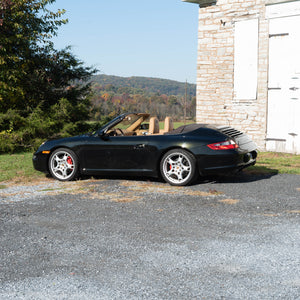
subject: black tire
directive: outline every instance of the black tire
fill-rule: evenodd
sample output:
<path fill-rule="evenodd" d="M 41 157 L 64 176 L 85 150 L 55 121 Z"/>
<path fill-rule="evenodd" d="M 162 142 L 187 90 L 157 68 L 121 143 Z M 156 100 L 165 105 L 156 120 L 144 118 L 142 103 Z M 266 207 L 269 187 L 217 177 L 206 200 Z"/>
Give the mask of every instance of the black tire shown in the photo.
<path fill-rule="evenodd" d="M 167 152 L 163 157 L 160 163 L 160 171 L 163 179 L 171 185 L 178 186 L 183 186 L 191 184 L 195 180 L 197 172 L 196 167 L 196 160 L 194 156 L 189 152 L 185 150 L 181 149 L 174 149 Z"/>
<path fill-rule="evenodd" d="M 73 180 L 78 177 L 78 172 L 79 168 L 78 159 L 76 155 L 72 150 L 65 148 L 59 148 L 54 151 L 51 155 L 48 164 L 50 173 L 52 177 L 58 180 L 63 181 L 69 181 Z"/>

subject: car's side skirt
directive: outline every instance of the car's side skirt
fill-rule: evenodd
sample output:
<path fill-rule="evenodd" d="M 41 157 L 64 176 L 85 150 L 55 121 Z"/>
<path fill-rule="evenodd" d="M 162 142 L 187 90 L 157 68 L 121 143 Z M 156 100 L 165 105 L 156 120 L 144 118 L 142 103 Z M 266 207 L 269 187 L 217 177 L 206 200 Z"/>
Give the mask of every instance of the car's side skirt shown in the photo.
<path fill-rule="evenodd" d="M 88 169 L 84 168 L 81 170 L 81 174 L 88 175 L 130 175 L 135 176 L 139 175 L 148 176 L 154 176 L 154 177 L 158 176 L 157 172 L 153 170 L 149 169 Z"/>

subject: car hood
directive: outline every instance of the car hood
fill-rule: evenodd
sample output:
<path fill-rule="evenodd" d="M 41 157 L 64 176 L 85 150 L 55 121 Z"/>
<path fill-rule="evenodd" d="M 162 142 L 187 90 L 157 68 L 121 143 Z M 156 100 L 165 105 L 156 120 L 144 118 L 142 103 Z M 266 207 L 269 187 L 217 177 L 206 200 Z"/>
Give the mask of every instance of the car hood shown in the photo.
<path fill-rule="evenodd" d="M 50 139 L 44 142 L 38 149 L 38 151 L 46 150 L 50 150 L 54 147 L 59 146 L 67 146 L 71 144 L 76 144 L 76 142 L 81 141 L 86 138 L 87 138 L 92 135 L 90 134 L 81 134 L 83 135 L 78 135 L 76 136 L 63 138 L 55 139 Z"/>

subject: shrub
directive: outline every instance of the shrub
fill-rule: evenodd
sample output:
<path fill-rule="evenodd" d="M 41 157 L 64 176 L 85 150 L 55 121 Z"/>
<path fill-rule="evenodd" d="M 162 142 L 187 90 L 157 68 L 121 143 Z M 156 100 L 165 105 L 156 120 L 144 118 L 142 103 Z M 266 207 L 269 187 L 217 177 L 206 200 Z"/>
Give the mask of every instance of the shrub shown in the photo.
<path fill-rule="evenodd" d="M 86 117 L 86 110 L 82 105 L 72 106 L 68 100 L 62 98 L 59 102 L 51 106 L 48 113 L 42 111 L 41 107 L 39 106 L 29 114 L 27 118 L 23 117 L 21 111 L 13 110 L 9 110 L 4 114 L 0 114 L 0 153 L 9 153 L 23 151 L 32 151 L 38 147 L 42 142 L 50 138 L 55 138 L 66 137 L 93 131 L 102 126 L 107 120 L 106 118 L 98 122 L 88 122 L 84 120 L 80 120 L 81 116 Z"/>

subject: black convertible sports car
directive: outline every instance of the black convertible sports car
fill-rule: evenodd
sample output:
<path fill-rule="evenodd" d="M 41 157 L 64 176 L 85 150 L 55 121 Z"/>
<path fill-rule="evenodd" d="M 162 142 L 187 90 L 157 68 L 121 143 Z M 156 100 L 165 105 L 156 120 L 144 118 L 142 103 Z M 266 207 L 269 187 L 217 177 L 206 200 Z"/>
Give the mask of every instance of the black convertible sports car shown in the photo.
<path fill-rule="evenodd" d="M 159 123 L 157 118 L 144 113 L 127 113 L 119 116 L 94 133 L 48 141 L 42 144 L 33 156 L 33 162 L 35 169 L 50 174 L 55 178 L 62 181 L 72 180 L 80 175 L 139 175 L 156 177 L 161 175 L 165 181 L 172 185 L 189 185 L 199 175 L 205 175 L 239 170 L 255 164 L 257 155 L 255 143 L 245 134 L 228 126 L 217 126 L 198 124 L 185 125 L 173 130 L 173 122 L 168 116 L 165 120 L 164 130 L 159 130 Z"/>

